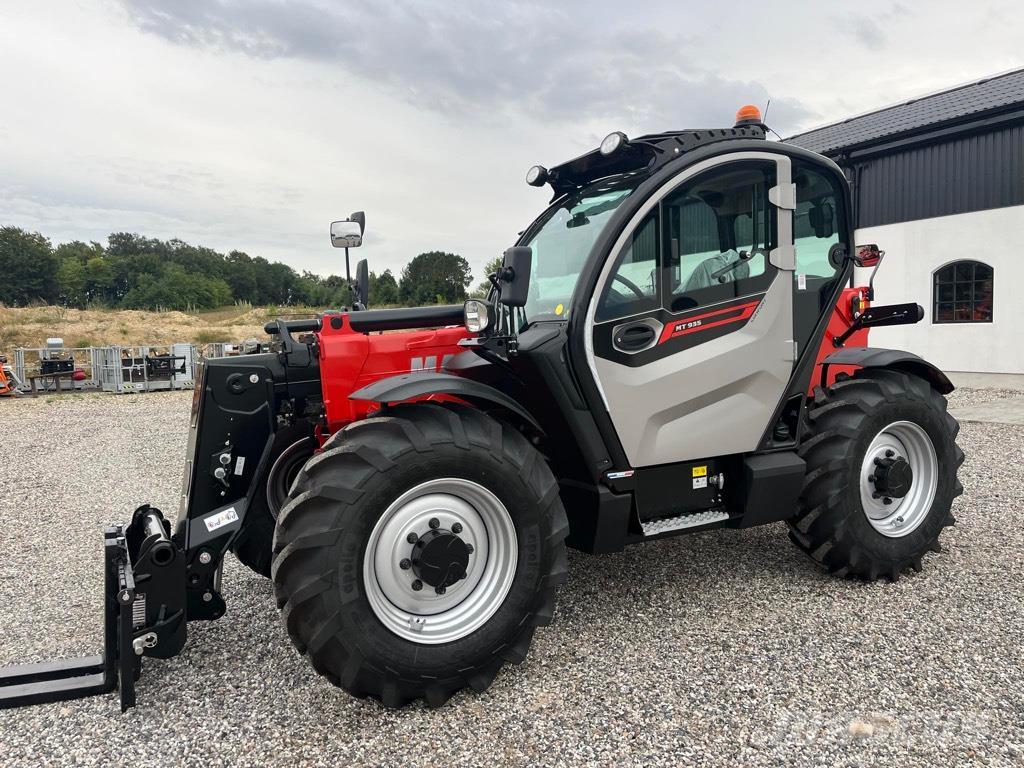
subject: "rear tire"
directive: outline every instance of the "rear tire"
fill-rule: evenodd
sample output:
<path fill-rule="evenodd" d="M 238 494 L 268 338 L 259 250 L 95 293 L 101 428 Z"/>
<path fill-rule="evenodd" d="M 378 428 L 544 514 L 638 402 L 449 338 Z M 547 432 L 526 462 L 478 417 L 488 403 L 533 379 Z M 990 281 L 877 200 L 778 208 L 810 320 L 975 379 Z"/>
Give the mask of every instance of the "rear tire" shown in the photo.
<path fill-rule="evenodd" d="M 897 371 L 862 369 L 828 387 L 817 387 L 808 414 L 809 433 L 799 449 L 808 466 L 797 516 L 789 522 L 793 542 L 829 572 L 873 581 L 883 576 L 895 582 L 908 567 L 920 571 L 925 553 L 940 551 L 939 536 L 945 527 L 956 523 L 950 511 L 953 499 L 964 491 L 955 474 L 965 457 L 954 441 L 960 426 L 946 410 L 946 400 L 923 379 Z M 887 488 L 874 468 L 891 456 L 898 461 L 903 453 L 914 475 L 908 490 L 898 487 L 899 496 L 882 492 Z"/>
<path fill-rule="evenodd" d="M 304 464 L 313 456 L 316 446 L 312 425 L 305 421 L 301 421 L 276 433 L 274 444 L 271 450 L 270 463 L 265 481 L 261 481 L 264 487 L 256 493 L 252 505 L 247 511 L 243 526 L 232 545 L 232 550 L 241 562 L 257 573 L 266 577 L 270 577 L 273 554 L 272 550 L 275 518 L 288 499 L 288 490 Z"/>
<path fill-rule="evenodd" d="M 567 575 L 565 542 L 568 526 L 556 481 L 542 456 L 519 432 L 473 408 L 449 404 L 421 403 L 395 406 L 384 416 L 358 421 L 339 431 L 301 472 L 276 525 L 273 576 L 279 608 L 292 642 L 320 674 L 357 697 L 371 696 L 392 708 L 420 698 L 437 707 L 462 688 L 485 691 L 505 662 L 522 662 L 536 628 L 552 621 L 556 591 Z M 442 535 L 456 550 L 472 540 L 471 555 L 454 572 L 463 579 L 437 591 L 436 572 L 425 569 L 406 534 L 420 530 L 418 541 Z M 479 570 L 471 558 L 486 553 Z"/>

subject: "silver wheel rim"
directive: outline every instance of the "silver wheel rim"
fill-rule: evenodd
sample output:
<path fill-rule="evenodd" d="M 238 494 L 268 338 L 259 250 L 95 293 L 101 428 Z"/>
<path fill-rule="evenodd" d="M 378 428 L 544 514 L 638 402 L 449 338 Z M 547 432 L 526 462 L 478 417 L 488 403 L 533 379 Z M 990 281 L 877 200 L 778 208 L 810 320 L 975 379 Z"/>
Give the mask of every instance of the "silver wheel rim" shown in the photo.
<path fill-rule="evenodd" d="M 910 534 L 925 520 L 934 502 L 938 479 L 938 463 L 935 448 L 926 431 L 915 422 L 899 421 L 888 425 L 877 434 L 867 449 L 860 472 L 860 496 L 864 513 L 875 530 L 888 537 L 897 538 Z M 879 495 L 874 480 L 877 468 L 876 459 L 904 458 L 910 466 L 912 478 L 910 490 L 901 499 Z M 887 497 L 891 503 L 884 503 Z"/>
<path fill-rule="evenodd" d="M 489 620 L 502 604 L 512 584 L 517 564 L 517 538 L 513 522 L 505 506 L 491 491 L 472 481 L 456 478 L 442 478 L 426 482 L 403 493 L 385 511 L 376 524 L 368 540 L 363 563 L 363 579 L 368 600 L 374 613 L 387 629 L 406 640 L 422 644 L 437 644 L 455 641 L 471 634 Z M 411 553 L 410 532 L 422 536 L 429 531 L 432 518 L 439 523 L 439 530 L 453 531 L 453 525 L 461 526 L 458 536 L 472 547 L 464 577 L 439 594 L 428 584 L 418 591 L 412 589 L 417 577 L 412 569 L 402 569 L 401 564 Z"/>

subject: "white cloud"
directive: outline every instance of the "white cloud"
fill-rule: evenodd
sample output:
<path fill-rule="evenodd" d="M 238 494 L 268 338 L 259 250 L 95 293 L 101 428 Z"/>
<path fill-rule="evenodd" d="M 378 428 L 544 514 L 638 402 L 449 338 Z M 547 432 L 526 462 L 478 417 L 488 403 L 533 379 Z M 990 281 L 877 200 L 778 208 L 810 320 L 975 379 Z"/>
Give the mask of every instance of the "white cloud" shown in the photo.
<path fill-rule="evenodd" d="M 445 249 L 462 253 L 476 269 L 503 249 L 546 203 L 546 193 L 525 186 L 522 174 L 535 161 L 551 165 L 591 148 L 611 129 L 639 132 L 728 123 L 737 105 L 772 98 L 771 121 L 785 133 L 1021 64 L 1018 41 L 1024 24 L 1010 3 L 930 4 L 927 13 L 885 2 L 692 5 L 668 1 L 627 7 L 608 1 L 564 4 L 500 3 L 351 2 L 344 7 L 298 0 L 256 0 L 245 2 L 64 0 L 41 4 L 6 4 L 0 11 L 0 82 L 6 101 L 0 116 L 0 222 L 38 229 L 55 240 L 102 239 L 111 231 L 136 231 L 151 237 L 177 237 L 223 250 L 236 248 L 322 273 L 344 269 L 327 238 L 327 222 L 361 208 L 367 211 L 368 236 L 362 252 L 374 269 L 398 269 L 420 250 Z"/>

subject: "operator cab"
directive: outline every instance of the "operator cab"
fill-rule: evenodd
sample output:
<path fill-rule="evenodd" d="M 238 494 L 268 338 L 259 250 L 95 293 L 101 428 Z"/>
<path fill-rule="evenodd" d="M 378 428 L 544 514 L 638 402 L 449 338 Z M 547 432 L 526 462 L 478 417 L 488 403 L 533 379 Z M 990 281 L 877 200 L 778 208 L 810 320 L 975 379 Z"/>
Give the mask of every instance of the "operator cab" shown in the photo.
<path fill-rule="evenodd" d="M 746 456 L 761 450 L 793 448 L 798 442 L 798 416 L 828 316 L 852 270 L 847 189 L 841 170 L 825 158 L 767 138 L 755 108 L 744 108 L 734 128 L 678 131 L 631 139 L 616 131 L 597 149 L 550 169 L 535 165 L 526 176 L 532 186 L 550 185 L 554 199 L 507 253 L 488 300 L 466 302 L 467 328 L 480 335 L 464 343 L 494 365 L 491 370 L 454 371 L 489 382 L 526 404 L 545 428 L 556 473 L 593 493 L 634 491 L 641 524 L 675 513 L 717 509 L 715 520 L 725 523 L 746 509 L 738 490 Z M 802 479 L 802 462 L 793 454 L 790 466 L 775 470 Z M 700 481 L 681 490 L 677 477 L 693 472 Z M 794 482 L 784 492 L 796 494 L 800 483 Z"/>

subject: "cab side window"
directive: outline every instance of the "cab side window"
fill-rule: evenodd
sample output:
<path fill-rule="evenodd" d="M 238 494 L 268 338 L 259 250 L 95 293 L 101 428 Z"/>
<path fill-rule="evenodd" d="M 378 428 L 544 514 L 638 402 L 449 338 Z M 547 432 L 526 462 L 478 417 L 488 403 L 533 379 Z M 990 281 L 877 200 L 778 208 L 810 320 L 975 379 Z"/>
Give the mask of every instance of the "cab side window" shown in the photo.
<path fill-rule="evenodd" d="M 769 201 L 768 192 L 775 184 L 775 163 L 750 161 L 730 164 L 697 177 L 666 198 L 664 205 L 668 251 L 666 267 L 666 287 L 665 306 L 672 312 L 681 312 L 766 290 L 776 273 L 767 256 L 776 243 L 774 208 Z"/>
<path fill-rule="evenodd" d="M 616 259 L 611 278 L 607 282 L 596 312 L 595 321 L 600 322 L 620 318 L 656 309 L 660 304 L 658 296 L 659 274 L 659 246 L 658 217 L 656 212 L 651 212 L 634 231 L 630 241 Z"/>
<path fill-rule="evenodd" d="M 842 210 L 842 198 L 836 193 L 835 180 L 817 170 L 806 167 L 798 162 L 794 168 L 794 179 L 797 198 L 793 224 L 797 266 L 796 271 L 797 279 L 801 275 L 811 278 L 832 278 L 837 271 L 837 266 L 830 261 L 829 256 L 831 248 L 840 242 L 840 217 Z"/>
<path fill-rule="evenodd" d="M 844 200 L 840 187 L 840 180 L 821 170 L 797 160 L 793 167 L 793 178 L 796 189 L 796 205 L 793 222 L 796 269 L 794 275 L 794 334 L 800 350 L 809 342 L 819 318 L 829 307 L 829 303 L 841 265 L 833 262 L 833 247 L 842 242 L 844 227 Z"/>

